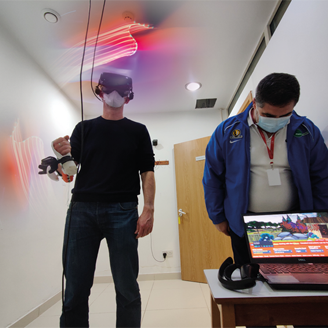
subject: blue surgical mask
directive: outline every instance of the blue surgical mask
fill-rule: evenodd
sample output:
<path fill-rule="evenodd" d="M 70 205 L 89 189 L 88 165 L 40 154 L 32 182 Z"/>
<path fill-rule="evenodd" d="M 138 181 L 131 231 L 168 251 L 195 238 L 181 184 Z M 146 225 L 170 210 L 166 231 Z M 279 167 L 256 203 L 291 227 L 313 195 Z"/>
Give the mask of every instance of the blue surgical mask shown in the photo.
<path fill-rule="evenodd" d="M 266 131 L 270 133 L 274 133 L 281 129 L 289 123 L 290 117 L 290 116 L 278 118 L 264 117 L 259 115 L 259 121 L 257 124 L 259 127 Z"/>

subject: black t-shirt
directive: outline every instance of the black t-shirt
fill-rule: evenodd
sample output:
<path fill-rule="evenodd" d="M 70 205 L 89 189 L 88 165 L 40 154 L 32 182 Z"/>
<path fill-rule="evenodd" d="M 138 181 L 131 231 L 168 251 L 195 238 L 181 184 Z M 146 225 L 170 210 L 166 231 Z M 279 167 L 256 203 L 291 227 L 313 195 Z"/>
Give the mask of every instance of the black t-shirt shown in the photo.
<path fill-rule="evenodd" d="M 72 149 L 72 155 L 75 161 L 81 164 L 81 169 L 77 177 L 75 187 L 73 191 L 73 201 L 85 201 L 113 202 L 136 201 L 140 191 L 140 179 L 139 174 L 148 171 L 154 171 L 154 156 L 149 134 L 145 125 L 130 120 L 126 118 L 117 121 L 107 120 L 101 117 L 94 119 L 83 121 L 83 149 L 81 158 L 81 128 L 82 122 L 78 123 L 73 132 L 70 141 Z"/>

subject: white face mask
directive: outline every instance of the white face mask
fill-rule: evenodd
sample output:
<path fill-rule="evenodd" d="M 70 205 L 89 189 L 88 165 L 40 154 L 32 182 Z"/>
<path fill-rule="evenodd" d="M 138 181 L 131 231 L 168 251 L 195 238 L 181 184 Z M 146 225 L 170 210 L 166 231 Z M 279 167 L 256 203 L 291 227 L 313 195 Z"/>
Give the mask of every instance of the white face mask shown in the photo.
<path fill-rule="evenodd" d="M 120 94 L 116 91 L 115 90 L 109 94 L 103 93 L 103 98 L 106 104 L 111 107 L 117 108 L 121 107 L 124 103 L 125 102 L 125 98 L 120 96 Z"/>

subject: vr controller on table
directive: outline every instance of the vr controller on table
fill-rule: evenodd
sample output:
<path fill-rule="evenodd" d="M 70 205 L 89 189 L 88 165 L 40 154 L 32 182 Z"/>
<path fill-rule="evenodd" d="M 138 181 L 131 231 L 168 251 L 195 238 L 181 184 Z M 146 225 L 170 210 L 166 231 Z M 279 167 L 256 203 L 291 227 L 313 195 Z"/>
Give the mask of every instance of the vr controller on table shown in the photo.
<path fill-rule="evenodd" d="M 59 180 L 60 175 L 64 181 L 69 182 L 73 181 L 73 177 L 77 172 L 77 168 L 73 158 L 70 153 L 63 156 L 56 151 L 52 142 L 51 146 L 57 158 L 50 156 L 41 160 L 41 165 L 38 166 L 42 171 L 39 172 L 39 174 L 47 174 L 49 178 L 55 181 Z M 58 170 L 58 164 L 62 165 L 63 176 Z"/>

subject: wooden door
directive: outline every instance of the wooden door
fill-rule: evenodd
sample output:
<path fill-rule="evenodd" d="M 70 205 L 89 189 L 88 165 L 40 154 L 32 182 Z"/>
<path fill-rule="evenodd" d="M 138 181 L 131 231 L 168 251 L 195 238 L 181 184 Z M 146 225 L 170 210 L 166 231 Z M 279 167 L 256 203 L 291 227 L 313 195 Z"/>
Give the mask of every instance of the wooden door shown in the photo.
<path fill-rule="evenodd" d="M 183 280 L 198 282 L 207 282 L 203 271 L 203 269 L 218 269 L 222 263 L 227 257 L 232 256 L 231 243 L 230 238 L 219 232 L 208 217 L 205 205 L 202 181 L 205 159 L 205 150 L 210 137 L 203 138 L 174 145 L 175 169 L 176 177 L 177 199 L 178 211 L 185 213 L 179 219 L 179 239 L 180 245 L 181 275 Z"/>

